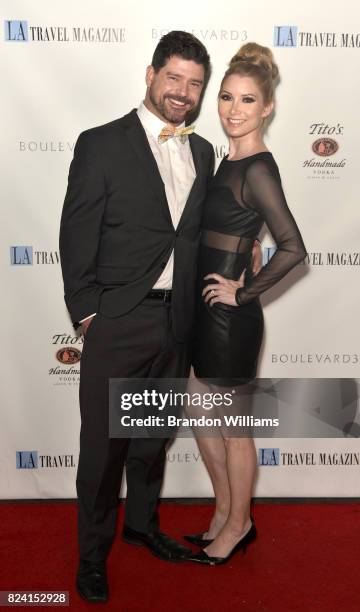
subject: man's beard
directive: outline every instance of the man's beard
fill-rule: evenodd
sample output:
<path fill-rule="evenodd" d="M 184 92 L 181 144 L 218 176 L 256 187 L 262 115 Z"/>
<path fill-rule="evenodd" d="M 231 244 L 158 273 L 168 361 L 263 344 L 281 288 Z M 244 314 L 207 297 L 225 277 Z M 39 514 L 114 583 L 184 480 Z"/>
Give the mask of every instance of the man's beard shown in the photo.
<path fill-rule="evenodd" d="M 188 98 L 179 96 L 171 95 L 165 95 L 162 100 L 158 101 L 155 98 L 150 87 L 149 93 L 149 97 L 152 104 L 157 110 L 164 120 L 170 123 L 177 124 L 181 124 L 186 118 L 188 114 L 194 111 L 194 105 L 193 100 Z M 180 102 L 184 102 L 185 104 L 190 105 L 190 109 L 184 112 L 184 113 L 179 120 L 179 113 L 165 107 L 165 101 L 167 98 L 171 98 Z M 181 109 L 178 110 L 181 112 Z"/>

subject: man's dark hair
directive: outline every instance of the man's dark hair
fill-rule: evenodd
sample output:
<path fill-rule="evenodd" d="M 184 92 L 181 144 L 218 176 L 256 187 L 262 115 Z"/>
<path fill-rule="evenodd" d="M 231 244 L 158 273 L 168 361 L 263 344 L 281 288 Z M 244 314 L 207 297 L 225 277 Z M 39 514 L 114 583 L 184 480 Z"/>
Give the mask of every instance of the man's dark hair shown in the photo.
<path fill-rule="evenodd" d="M 151 63 L 156 73 L 162 68 L 172 56 L 179 56 L 186 60 L 191 60 L 203 66 L 205 73 L 205 84 L 210 76 L 210 58 L 204 45 L 194 36 L 188 32 L 180 31 L 172 31 L 161 38 L 154 52 Z"/>

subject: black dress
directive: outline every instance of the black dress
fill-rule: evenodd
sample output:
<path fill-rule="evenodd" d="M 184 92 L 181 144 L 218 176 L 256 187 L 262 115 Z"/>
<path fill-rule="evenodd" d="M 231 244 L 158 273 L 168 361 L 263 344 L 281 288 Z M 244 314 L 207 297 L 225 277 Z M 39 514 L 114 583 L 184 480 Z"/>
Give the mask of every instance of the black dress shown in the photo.
<path fill-rule="evenodd" d="M 238 160 L 223 159 L 214 178 L 210 184 L 204 210 L 199 261 L 199 275 L 197 305 L 197 323 L 195 333 L 193 360 L 195 374 L 198 378 L 211 379 L 222 385 L 242 384 L 255 377 L 258 357 L 263 335 L 263 318 L 262 309 L 258 296 L 277 282 L 292 268 L 305 257 L 306 251 L 299 231 L 286 202 L 277 165 L 270 152 L 263 152 Z M 218 302 L 211 306 L 205 303 L 201 293 L 205 285 L 216 281 L 203 279 L 207 274 L 216 272 L 229 279 L 237 280 L 246 268 L 245 287 L 237 293 L 238 306 L 229 306 Z M 255 278 L 251 274 L 252 246 L 265 221 L 277 245 L 277 250 L 269 262 L 264 266 Z"/>

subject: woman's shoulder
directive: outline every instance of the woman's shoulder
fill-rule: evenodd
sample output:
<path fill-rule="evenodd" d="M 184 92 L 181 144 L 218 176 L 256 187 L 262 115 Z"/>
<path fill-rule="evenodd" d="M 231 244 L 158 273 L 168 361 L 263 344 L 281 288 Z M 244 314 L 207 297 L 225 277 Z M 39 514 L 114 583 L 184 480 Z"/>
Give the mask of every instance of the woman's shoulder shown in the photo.
<path fill-rule="evenodd" d="M 278 166 L 274 158 L 272 153 L 269 151 L 263 151 L 248 157 L 243 160 L 246 162 L 246 175 L 248 180 L 260 180 L 261 176 L 265 176 L 270 174 L 274 177 L 280 180 L 280 175 Z"/>

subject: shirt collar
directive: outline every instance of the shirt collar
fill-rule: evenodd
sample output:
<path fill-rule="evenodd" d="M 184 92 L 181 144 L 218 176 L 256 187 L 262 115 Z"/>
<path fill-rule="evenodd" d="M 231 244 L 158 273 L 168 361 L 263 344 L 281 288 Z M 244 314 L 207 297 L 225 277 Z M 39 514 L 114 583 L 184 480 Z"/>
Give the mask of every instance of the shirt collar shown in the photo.
<path fill-rule="evenodd" d="M 137 111 L 137 114 L 143 126 L 153 137 L 157 139 L 161 131 L 167 124 L 167 123 L 159 118 L 153 113 L 145 106 L 144 102 L 141 103 Z M 185 122 L 176 127 L 180 128 L 185 127 Z"/>

